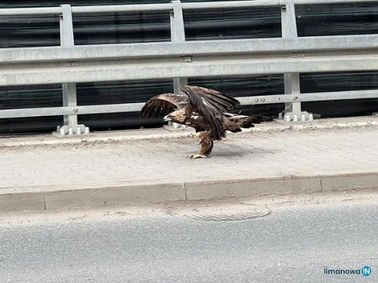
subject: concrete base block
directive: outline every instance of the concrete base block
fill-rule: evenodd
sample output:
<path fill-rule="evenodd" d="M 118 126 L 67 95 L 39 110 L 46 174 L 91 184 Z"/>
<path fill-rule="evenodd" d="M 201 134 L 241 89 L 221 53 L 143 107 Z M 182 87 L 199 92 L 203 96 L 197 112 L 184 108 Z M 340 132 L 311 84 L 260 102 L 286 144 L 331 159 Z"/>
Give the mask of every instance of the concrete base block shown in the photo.
<path fill-rule="evenodd" d="M 374 188 L 378 188 L 378 173 L 362 173 L 360 174 L 347 174 L 343 175 L 323 176 L 321 177 L 322 183 L 322 191 L 331 191 L 351 189 L 359 189 Z"/>
<path fill-rule="evenodd" d="M 208 182 L 187 183 L 185 184 L 188 200 L 204 200 L 235 196 L 254 196 L 270 194 L 279 194 L 302 193 L 321 192 L 321 186 L 319 177 L 293 177 L 289 176 L 287 177 L 278 177 L 266 179 L 251 179 L 231 180 Z"/>
<path fill-rule="evenodd" d="M 5 194 L 0 194 L 0 212 L 21 211 L 26 210 L 30 211 L 31 210 L 44 210 L 45 208 L 44 196 L 43 192 L 27 193 L 29 192 L 19 192 L 21 193 Z"/>
<path fill-rule="evenodd" d="M 46 209 L 59 210 L 57 209 L 77 208 L 98 207 L 110 205 L 122 205 L 140 203 L 154 203 L 170 201 L 186 200 L 184 185 L 181 183 L 173 184 L 168 184 L 129 185 L 127 186 L 109 187 L 86 189 L 63 191 L 54 191 L 45 193 L 46 203 Z"/>

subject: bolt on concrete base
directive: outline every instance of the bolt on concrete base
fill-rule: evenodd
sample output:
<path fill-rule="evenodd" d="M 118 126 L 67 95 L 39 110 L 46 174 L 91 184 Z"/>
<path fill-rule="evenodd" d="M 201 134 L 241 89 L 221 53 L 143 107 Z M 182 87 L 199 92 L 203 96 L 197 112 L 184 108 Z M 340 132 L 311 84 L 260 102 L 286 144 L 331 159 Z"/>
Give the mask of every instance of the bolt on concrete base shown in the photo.
<path fill-rule="evenodd" d="M 57 126 L 57 131 L 52 134 L 55 136 L 61 138 L 63 137 L 76 135 L 89 134 L 90 131 L 89 128 L 82 124 L 80 124 L 75 127 L 65 126 Z"/>
<path fill-rule="evenodd" d="M 283 113 L 279 113 L 279 119 L 283 119 L 287 122 L 300 122 L 313 121 L 314 119 L 314 115 L 311 113 L 306 112 L 308 111 L 302 111 L 298 113 L 294 112 L 289 112 L 283 115 Z"/>

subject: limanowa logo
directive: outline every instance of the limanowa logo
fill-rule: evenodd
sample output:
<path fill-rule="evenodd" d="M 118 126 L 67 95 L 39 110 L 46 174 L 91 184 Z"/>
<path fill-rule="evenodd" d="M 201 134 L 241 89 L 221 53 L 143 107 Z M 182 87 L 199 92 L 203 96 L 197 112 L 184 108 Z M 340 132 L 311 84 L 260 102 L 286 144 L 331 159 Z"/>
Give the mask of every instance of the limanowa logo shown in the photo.
<path fill-rule="evenodd" d="M 369 266 L 365 266 L 360 269 L 336 269 L 324 268 L 324 274 L 327 275 L 361 275 L 366 277 L 370 276 L 372 272 L 372 268 Z"/>

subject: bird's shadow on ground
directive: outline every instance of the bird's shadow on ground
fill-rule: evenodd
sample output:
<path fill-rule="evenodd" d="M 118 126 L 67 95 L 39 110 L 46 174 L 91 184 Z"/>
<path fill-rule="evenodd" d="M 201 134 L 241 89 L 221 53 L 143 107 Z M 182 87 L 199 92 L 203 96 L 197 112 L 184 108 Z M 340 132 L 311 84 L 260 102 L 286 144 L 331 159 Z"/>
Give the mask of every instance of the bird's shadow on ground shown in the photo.
<path fill-rule="evenodd" d="M 209 157 L 212 158 L 217 158 L 221 157 L 229 159 L 238 158 L 243 157 L 249 155 L 253 156 L 260 155 L 258 156 L 277 153 L 278 152 L 276 149 L 272 149 L 253 147 L 250 146 L 248 147 L 240 145 L 217 145 L 219 146 L 214 146 L 214 148 L 212 152 Z"/>

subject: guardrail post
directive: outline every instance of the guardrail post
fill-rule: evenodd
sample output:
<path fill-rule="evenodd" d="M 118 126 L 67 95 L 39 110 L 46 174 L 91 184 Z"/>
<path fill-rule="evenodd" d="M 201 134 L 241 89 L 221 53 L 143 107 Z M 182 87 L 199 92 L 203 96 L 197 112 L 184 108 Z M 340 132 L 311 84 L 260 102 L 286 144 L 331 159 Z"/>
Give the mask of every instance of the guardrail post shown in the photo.
<path fill-rule="evenodd" d="M 62 13 L 60 16 L 60 35 L 61 47 L 74 47 L 74 40 L 73 23 L 71 5 L 65 4 L 61 5 Z M 57 126 L 57 134 L 61 136 L 76 134 L 89 133 L 89 128 L 82 125 L 78 125 L 78 118 L 76 112 L 71 115 L 64 115 L 64 121 L 63 126 Z M 63 83 L 62 86 L 63 106 L 69 106 L 73 107 L 77 106 L 77 102 L 76 83 Z"/>
<path fill-rule="evenodd" d="M 170 13 L 170 24 L 171 38 L 171 42 L 185 42 L 185 29 L 184 24 L 182 4 L 181 4 L 180 0 L 175 0 L 171 2 L 173 10 Z M 175 78 L 174 77 L 173 82 L 174 93 L 179 94 L 181 91 L 181 87 L 188 84 L 188 79 L 186 78 Z M 172 123 L 173 127 L 175 128 L 184 127 L 180 125 L 175 123 Z"/>
<path fill-rule="evenodd" d="M 294 0 L 285 0 L 285 5 L 281 7 L 282 27 L 282 37 L 290 39 L 296 38 L 298 37 L 296 20 L 295 7 Z M 301 121 L 312 120 L 312 115 L 307 112 L 301 111 L 301 102 L 295 102 L 291 103 L 285 103 L 285 109 L 282 114 L 280 112 L 280 117 L 284 116 L 285 121 L 295 121 L 293 122 Z M 286 95 L 292 95 L 294 101 L 299 98 L 300 94 L 300 77 L 299 73 L 284 73 L 284 90 Z M 291 54 L 297 57 L 303 54 Z"/>

